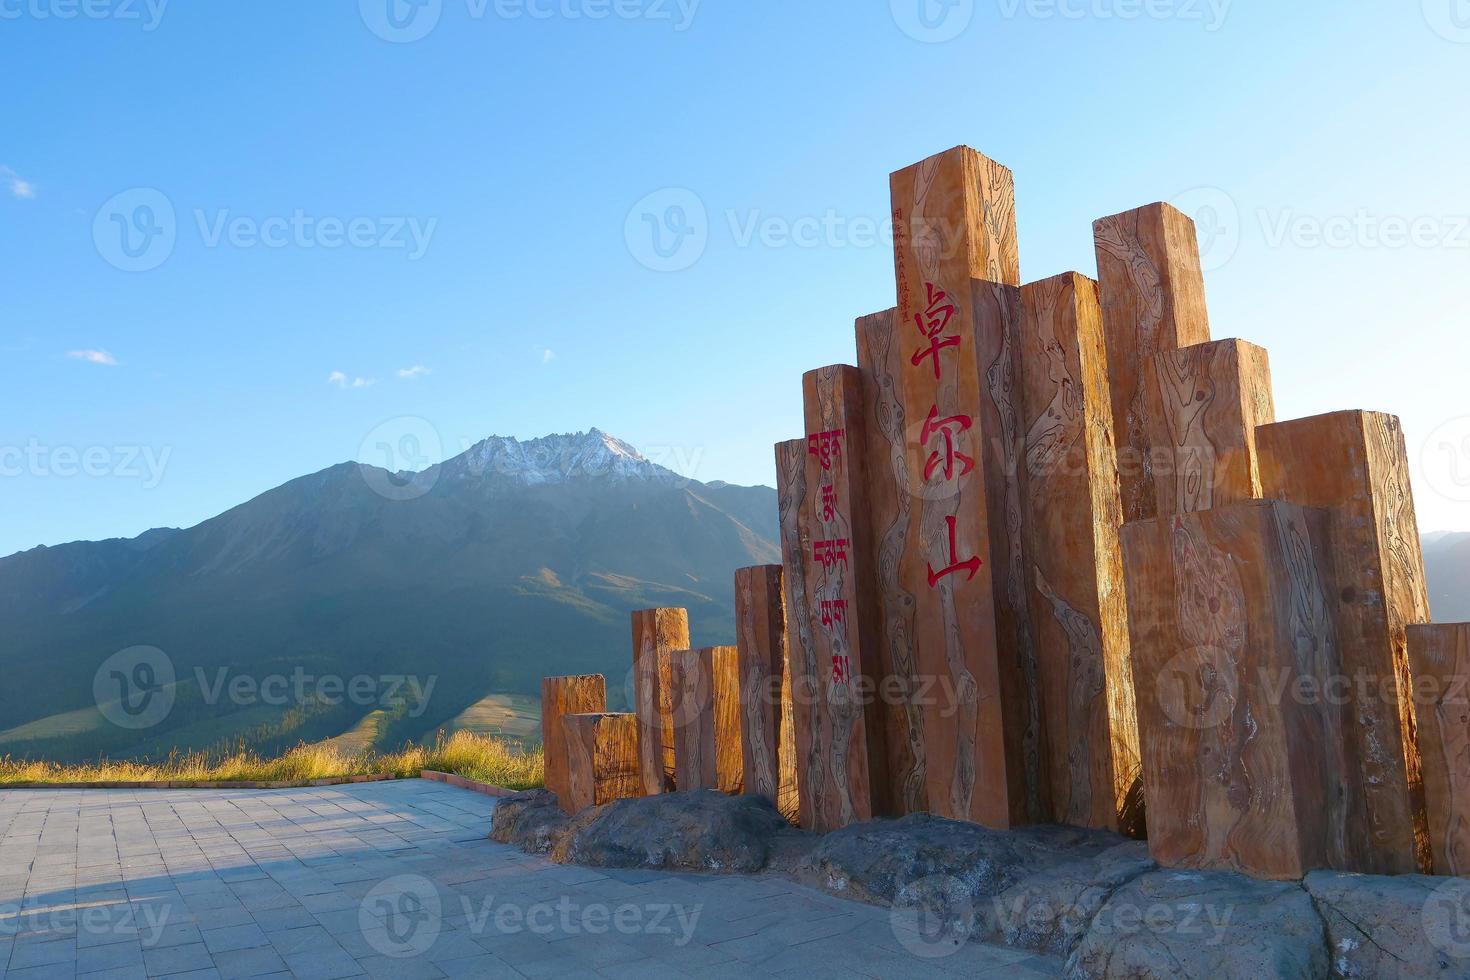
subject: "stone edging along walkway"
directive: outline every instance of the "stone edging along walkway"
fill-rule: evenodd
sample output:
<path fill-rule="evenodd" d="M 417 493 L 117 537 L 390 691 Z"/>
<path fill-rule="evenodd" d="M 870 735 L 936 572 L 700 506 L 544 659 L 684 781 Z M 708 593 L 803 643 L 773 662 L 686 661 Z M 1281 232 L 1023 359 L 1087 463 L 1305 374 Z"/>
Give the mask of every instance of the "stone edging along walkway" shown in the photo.
<path fill-rule="evenodd" d="M 891 909 L 895 929 L 916 930 L 930 957 L 970 940 L 1058 956 L 1071 980 L 1135 980 L 1140 977 L 1183 977 L 1201 980 L 1470 977 L 1470 880 L 1421 876 L 1382 877 L 1316 871 L 1301 881 L 1260 881 L 1238 873 L 1160 868 L 1149 856 L 1146 844 L 1103 832 L 1051 826 L 992 831 L 978 825 L 922 815 L 860 823 L 823 836 L 792 829 L 767 800 L 708 792 L 671 794 L 615 802 L 567 817 L 544 789 L 501 799 L 492 814 L 492 838 L 567 864 L 600 867 L 778 875 L 838 896 Z"/>
<path fill-rule="evenodd" d="M 146 781 L 108 781 L 65 783 L 22 783 L 0 784 L 0 790 L 102 790 L 125 789 L 158 790 L 181 790 L 292 789 L 393 781 L 403 778 L 390 774 L 367 774 L 296 781 L 200 781 L 178 780 Z M 454 775 L 430 770 L 422 770 L 419 778 L 473 791 L 496 798 L 509 797 L 516 792 Z"/>

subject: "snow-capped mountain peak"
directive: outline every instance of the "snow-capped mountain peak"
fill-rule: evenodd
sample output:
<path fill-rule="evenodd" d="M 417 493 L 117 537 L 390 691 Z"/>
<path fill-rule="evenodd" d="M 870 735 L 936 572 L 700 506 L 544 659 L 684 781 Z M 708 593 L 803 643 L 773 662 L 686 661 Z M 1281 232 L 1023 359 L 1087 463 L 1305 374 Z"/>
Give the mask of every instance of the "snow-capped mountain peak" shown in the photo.
<path fill-rule="evenodd" d="M 476 477 L 499 476 L 527 484 L 554 483 L 586 478 L 609 479 L 617 481 L 640 480 L 663 481 L 680 479 L 677 474 L 648 460 L 633 446 L 594 427 L 588 432 L 552 435 L 524 441 L 511 437 L 492 436 L 474 446 L 450 464 L 466 475 Z"/>

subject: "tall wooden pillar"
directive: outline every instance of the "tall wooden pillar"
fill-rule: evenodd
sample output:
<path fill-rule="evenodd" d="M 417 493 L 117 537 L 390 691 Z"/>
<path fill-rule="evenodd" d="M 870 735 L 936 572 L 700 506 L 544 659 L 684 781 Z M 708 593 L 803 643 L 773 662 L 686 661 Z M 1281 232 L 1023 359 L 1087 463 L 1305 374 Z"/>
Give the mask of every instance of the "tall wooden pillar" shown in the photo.
<path fill-rule="evenodd" d="M 564 808 L 569 805 L 570 795 L 568 748 L 562 719 L 564 715 L 605 712 L 607 708 L 605 679 L 601 674 L 543 678 L 541 684 L 542 735 L 546 788 L 555 794 Z"/>
<path fill-rule="evenodd" d="M 1322 694 L 1339 668 L 1329 602 L 1334 591 L 1325 512 L 1278 501 L 1265 500 L 1126 524 L 1122 531 L 1141 737 L 1150 853 L 1168 867 L 1237 870 L 1261 878 L 1294 879 L 1330 863 L 1340 825 L 1335 776 L 1340 770 L 1338 712 Z"/>
<path fill-rule="evenodd" d="M 743 758 L 744 792 L 769 798 L 787 819 L 797 823 L 800 817 L 796 782 L 794 725 L 790 671 L 787 656 L 787 624 L 782 565 L 741 568 L 735 574 L 735 589 Z"/>
<path fill-rule="evenodd" d="M 1340 585 L 1332 604 L 1341 639 L 1348 704 L 1345 735 L 1351 772 L 1343 774 L 1343 789 L 1348 794 L 1346 870 L 1382 874 L 1412 873 L 1429 867 L 1430 858 L 1406 638 L 1407 625 L 1429 622 L 1429 605 L 1403 433 L 1398 418 L 1378 413 L 1350 411 L 1262 426 L 1256 433 L 1265 495 L 1332 510 L 1331 545 Z"/>
<path fill-rule="evenodd" d="M 867 447 L 867 481 L 869 516 L 872 528 L 880 634 L 878 664 L 886 689 L 881 691 L 891 807 L 897 816 L 929 810 L 921 697 L 933 693 L 920 676 L 915 647 L 916 592 L 906 579 L 905 556 L 910 550 L 915 505 L 912 477 L 918 465 L 900 388 L 901 377 L 911 366 L 894 309 L 859 319 L 856 324 L 858 363 L 863 378 Z"/>
<path fill-rule="evenodd" d="M 1094 230 L 1108 359 L 1124 521 L 1151 518 L 1157 513 L 1150 454 L 1150 421 L 1144 381 L 1145 364 L 1156 354 L 1211 340 L 1196 230 L 1191 218 L 1169 205 L 1160 203 L 1095 221 Z"/>
<path fill-rule="evenodd" d="M 1032 563 L 1031 606 L 1048 739 L 1053 821 L 1142 835 L 1143 791 L 1120 540 L 1121 508 L 1115 464 L 1109 384 L 1096 282 L 1078 274 L 1069 273 L 1023 287 L 1022 383 L 1028 483 L 1028 548 Z"/>
<path fill-rule="evenodd" d="M 887 784 L 882 707 L 878 700 L 878 607 L 874 596 L 871 539 L 864 476 L 866 469 L 861 377 L 855 367 L 835 366 L 805 373 L 803 387 L 807 438 L 805 476 L 808 504 L 800 509 L 803 568 L 809 606 L 804 611 L 788 610 L 791 616 L 807 616 L 818 677 L 814 678 L 820 703 L 821 743 L 826 746 L 825 767 L 814 787 L 813 830 L 827 831 L 887 813 Z"/>
<path fill-rule="evenodd" d="M 1018 389 L 1020 307 L 1013 178 L 1007 169 L 962 146 L 892 175 L 898 305 L 896 335 L 901 367 L 894 384 L 906 424 L 909 529 L 897 579 L 914 595 L 914 649 L 919 675 L 937 680 L 939 694 L 925 705 L 922 721 L 930 811 L 997 827 L 1045 819 L 1049 811 L 1037 666 L 1028 610 L 1029 570 L 1024 554 L 1023 523 L 1025 470 Z"/>
<path fill-rule="evenodd" d="M 824 703 L 822 692 L 826 673 L 819 664 L 811 611 L 811 595 L 807 582 L 807 555 L 811 554 L 812 499 L 808 489 L 806 465 L 808 444 L 806 438 L 779 443 L 775 446 L 779 524 L 783 561 L 783 583 L 786 597 L 788 662 L 790 666 L 799 818 L 800 826 L 810 829 L 818 827 L 818 803 L 826 784 L 826 761 L 829 744 L 824 735 Z"/>
<path fill-rule="evenodd" d="M 1152 469 L 1158 516 L 1191 512 L 1262 497 L 1255 438 L 1256 427 L 1275 422 L 1268 351 L 1240 340 L 1230 339 L 1161 352 L 1145 362 L 1145 379 Z"/>
<path fill-rule="evenodd" d="M 638 723 L 635 714 L 579 713 L 563 715 L 562 719 L 568 759 L 567 794 L 559 799 L 565 812 L 575 814 L 586 808 L 643 795 L 637 750 Z"/>
<path fill-rule="evenodd" d="M 1414 681 L 1414 695 L 1427 813 L 1427 821 L 1435 875 L 1470 876 L 1470 624 L 1410 625 L 1407 629 L 1408 650 Z"/>
<path fill-rule="evenodd" d="M 675 730 L 676 782 L 681 793 L 709 788 L 729 793 L 741 793 L 743 784 L 743 756 L 741 744 L 738 653 L 734 646 L 675 652 L 673 656 L 673 676 L 678 695 Z"/>
<path fill-rule="evenodd" d="M 632 612 L 631 617 L 632 641 L 634 664 L 635 709 L 638 717 L 638 742 L 640 774 L 645 795 L 654 795 L 674 789 L 673 692 L 667 653 L 690 647 L 690 634 L 687 609 L 652 609 Z"/>

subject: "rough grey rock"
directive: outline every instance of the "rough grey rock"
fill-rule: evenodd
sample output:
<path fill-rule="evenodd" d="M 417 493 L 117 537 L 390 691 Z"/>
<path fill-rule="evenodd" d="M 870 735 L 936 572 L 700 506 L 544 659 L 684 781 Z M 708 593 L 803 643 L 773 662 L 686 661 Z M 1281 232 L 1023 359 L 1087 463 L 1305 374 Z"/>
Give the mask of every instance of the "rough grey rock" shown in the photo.
<path fill-rule="evenodd" d="M 1346 978 L 1381 978 L 1388 979 L 1470 977 L 1470 882 L 1460 878 L 1364 876 L 1333 872 L 1313 872 L 1304 882 L 1326 923 L 1334 975 Z"/>
<path fill-rule="evenodd" d="M 1081 943 L 1067 960 L 1067 977 L 1076 979 L 1137 980 L 1155 977 L 1195 978 L 1201 980 L 1266 980 L 1273 978 L 1327 978 L 1329 969 L 1325 929 L 1310 896 L 1299 883 L 1263 882 L 1235 873 L 1158 870 L 1144 874 L 1116 891 L 1098 912 Z"/>
<path fill-rule="evenodd" d="M 554 861 L 594 867 L 672 869 L 726 873 L 762 871 L 766 866 L 779 831 L 787 827 L 787 822 L 767 800 L 752 796 L 729 796 L 712 790 L 692 793 L 677 793 L 623 800 L 583 811 L 573 819 L 551 854 Z"/>
<path fill-rule="evenodd" d="M 1144 841 L 1128 841 L 1033 872 L 991 898 L 978 909 L 977 938 L 986 942 L 1002 944 L 1064 957 L 1076 947 L 1109 897 L 1126 883 L 1157 868 Z"/>
<path fill-rule="evenodd" d="M 1110 833 L 1052 826 L 1034 827 L 1002 832 L 925 814 L 860 824 L 824 836 L 795 870 L 797 880 L 835 895 L 910 912 L 941 935 L 1004 943 L 1062 956 L 1078 942 L 1107 896 L 1126 881 L 1155 867 L 1143 845 Z"/>
<path fill-rule="evenodd" d="M 558 805 L 556 795 L 546 790 L 533 790 L 497 800 L 492 815 L 491 840 L 516 846 L 529 853 L 547 854 L 551 852 L 571 821 Z"/>
<path fill-rule="evenodd" d="M 874 904 L 892 904 L 901 892 L 910 891 L 919 883 L 936 876 L 958 878 L 973 898 L 987 898 L 1002 893 L 1035 873 L 1078 858 L 1093 857 L 1124 840 L 1112 834 L 1061 827 L 1034 827 L 1005 832 L 991 830 L 969 823 L 919 814 L 895 820 L 881 820 L 853 825 L 826 835 L 797 867 L 796 876 L 802 882 L 840 896 Z"/>

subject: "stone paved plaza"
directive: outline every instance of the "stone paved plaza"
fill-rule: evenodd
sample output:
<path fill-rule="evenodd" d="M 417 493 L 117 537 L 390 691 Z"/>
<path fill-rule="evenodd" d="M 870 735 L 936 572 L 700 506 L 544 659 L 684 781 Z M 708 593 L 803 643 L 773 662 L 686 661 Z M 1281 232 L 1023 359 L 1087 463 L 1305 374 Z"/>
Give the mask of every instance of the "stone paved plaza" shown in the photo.
<path fill-rule="evenodd" d="M 553 864 L 487 840 L 493 799 L 441 784 L 413 780 L 327 788 L 267 791 L 0 791 L 0 975 L 11 977 L 497 977 L 747 977 L 751 976 L 998 977 L 1016 980 L 1057 975 L 1057 961 L 981 945 L 935 949 L 884 910 L 846 902 L 777 879 L 590 870 Z"/>

